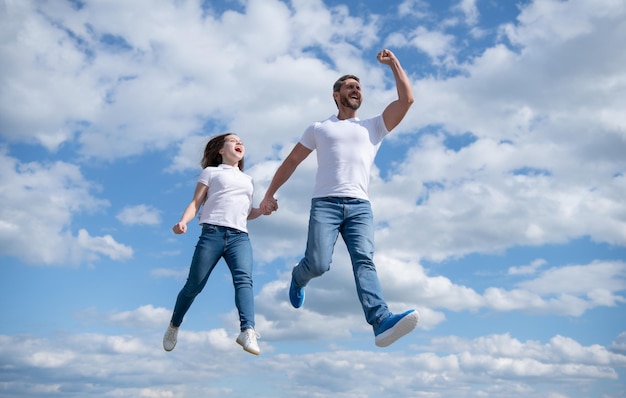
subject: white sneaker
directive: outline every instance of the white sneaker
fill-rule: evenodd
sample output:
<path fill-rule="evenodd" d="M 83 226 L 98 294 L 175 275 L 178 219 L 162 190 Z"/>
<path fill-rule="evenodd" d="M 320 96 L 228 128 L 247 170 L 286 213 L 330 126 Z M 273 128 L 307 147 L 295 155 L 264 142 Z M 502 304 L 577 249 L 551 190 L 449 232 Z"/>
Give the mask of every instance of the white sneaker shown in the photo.
<path fill-rule="evenodd" d="M 241 332 L 236 340 L 237 343 L 242 346 L 244 350 L 250 353 L 255 355 L 259 355 L 260 351 L 257 341 L 257 338 L 260 338 L 260 336 L 253 328 L 248 328 Z"/>
<path fill-rule="evenodd" d="M 173 350 L 176 345 L 177 341 L 177 338 L 178 328 L 172 327 L 171 323 L 167 329 L 164 336 L 163 341 L 163 348 L 168 352 Z"/>

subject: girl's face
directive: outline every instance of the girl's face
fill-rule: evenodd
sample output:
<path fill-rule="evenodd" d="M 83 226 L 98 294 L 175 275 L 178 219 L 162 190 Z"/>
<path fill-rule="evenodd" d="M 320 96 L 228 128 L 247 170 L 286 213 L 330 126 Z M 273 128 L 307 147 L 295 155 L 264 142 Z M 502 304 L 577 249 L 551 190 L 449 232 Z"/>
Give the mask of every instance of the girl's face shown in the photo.
<path fill-rule="evenodd" d="M 245 152 L 245 148 L 243 143 L 239 137 L 235 134 L 231 134 L 225 137 L 224 144 L 222 148 L 219 152 L 222 157 L 222 163 L 233 166 L 237 166 L 240 160 L 244 158 Z"/>

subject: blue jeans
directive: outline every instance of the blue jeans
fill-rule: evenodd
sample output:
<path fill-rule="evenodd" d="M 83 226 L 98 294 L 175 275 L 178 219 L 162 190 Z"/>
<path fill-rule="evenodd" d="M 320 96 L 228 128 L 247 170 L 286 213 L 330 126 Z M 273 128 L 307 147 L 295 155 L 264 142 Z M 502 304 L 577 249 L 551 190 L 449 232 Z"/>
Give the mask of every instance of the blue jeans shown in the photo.
<path fill-rule="evenodd" d="M 292 277 L 296 287 L 304 287 L 313 278 L 318 277 L 330 269 L 334 247 L 340 232 L 346 245 L 351 259 L 356 288 L 367 322 L 376 330 L 383 319 L 387 317 L 390 313 L 382 294 L 373 259 L 374 251 L 374 230 L 373 217 L 370 202 L 362 199 L 337 197 L 313 198 L 310 213 L 307 245 L 305 255 L 292 271 Z"/>
<path fill-rule="evenodd" d="M 203 224 L 202 231 L 195 249 L 186 284 L 178 294 L 171 321 L 174 326 L 179 327 L 185 315 L 195 298 L 203 289 L 209 277 L 219 260 L 223 257 L 232 274 L 235 291 L 235 303 L 239 313 L 241 331 L 254 327 L 254 303 L 252 273 L 253 263 L 251 244 L 247 233 L 236 229 L 208 224 Z"/>

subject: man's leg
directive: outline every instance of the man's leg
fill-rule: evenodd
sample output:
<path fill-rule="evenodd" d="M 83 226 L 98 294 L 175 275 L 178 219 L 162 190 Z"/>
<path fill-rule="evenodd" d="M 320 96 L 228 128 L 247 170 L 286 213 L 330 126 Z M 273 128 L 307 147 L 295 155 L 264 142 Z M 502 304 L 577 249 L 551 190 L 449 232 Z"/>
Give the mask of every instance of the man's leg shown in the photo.
<path fill-rule="evenodd" d="M 341 233 L 351 258 L 358 297 L 361 303 L 367 322 L 376 329 L 382 320 L 390 315 L 389 310 L 383 296 L 375 265 L 373 261 L 374 249 L 374 230 L 373 217 L 370 202 L 359 199 L 352 199 L 350 203 L 346 203 L 347 215 Z"/>
<path fill-rule="evenodd" d="M 375 266 L 373 262 L 374 248 L 374 228 L 370 202 L 356 199 L 351 203 L 346 203 L 348 210 L 344 226 L 341 231 L 351 257 L 358 296 L 367 320 L 372 325 L 375 335 L 375 344 L 380 347 L 386 347 L 413 330 L 416 326 L 419 319 L 418 313 L 412 309 L 400 314 L 391 314 L 383 297 Z"/>
<path fill-rule="evenodd" d="M 304 300 L 304 288 L 310 280 L 321 275 L 330 269 L 334 247 L 337 239 L 343 216 L 343 210 L 341 204 L 336 202 L 333 198 L 314 198 L 312 202 L 310 213 L 307 242 L 305 255 L 295 267 L 292 272 L 292 279 L 290 289 L 290 300 L 292 305 L 297 308 L 301 306 Z"/>

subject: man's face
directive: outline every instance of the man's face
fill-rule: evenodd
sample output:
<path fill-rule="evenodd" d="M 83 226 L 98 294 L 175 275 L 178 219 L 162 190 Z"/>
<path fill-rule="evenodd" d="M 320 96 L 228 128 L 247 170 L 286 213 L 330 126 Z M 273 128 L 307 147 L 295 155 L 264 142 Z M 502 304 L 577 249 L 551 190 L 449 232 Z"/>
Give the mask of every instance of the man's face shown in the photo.
<path fill-rule="evenodd" d="M 347 107 L 351 109 L 356 110 L 360 107 L 362 100 L 361 87 L 358 81 L 351 79 L 346 79 L 343 83 L 338 93 L 338 102 L 343 106 Z"/>

